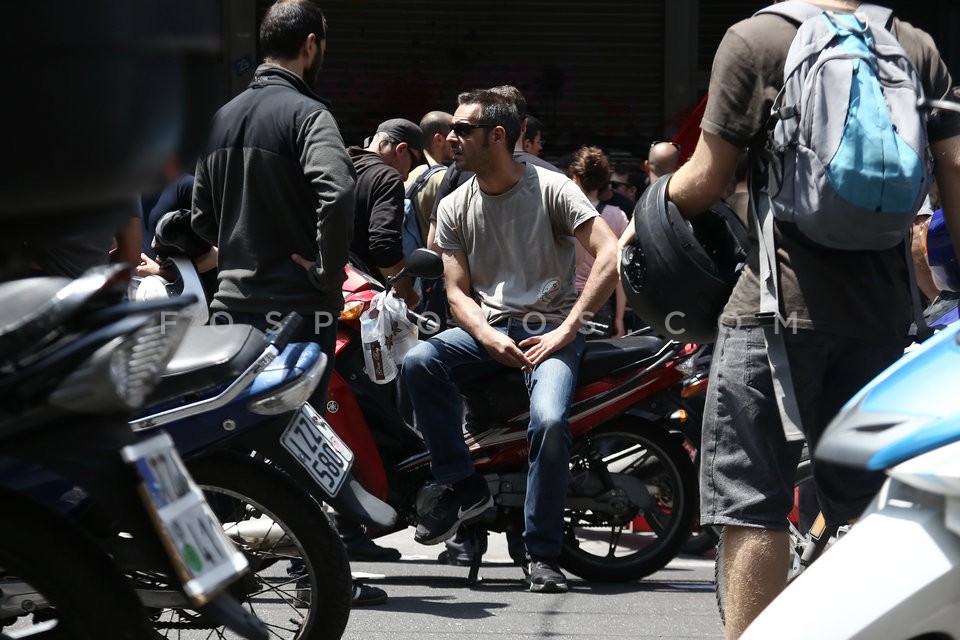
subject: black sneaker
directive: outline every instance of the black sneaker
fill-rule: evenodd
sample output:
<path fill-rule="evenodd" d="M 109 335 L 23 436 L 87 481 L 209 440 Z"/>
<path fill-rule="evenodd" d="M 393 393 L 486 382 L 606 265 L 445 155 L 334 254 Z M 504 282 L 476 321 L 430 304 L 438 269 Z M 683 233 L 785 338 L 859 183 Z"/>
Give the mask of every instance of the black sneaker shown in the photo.
<path fill-rule="evenodd" d="M 352 562 L 371 561 L 376 562 L 391 562 L 401 560 L 401 553 L 397 548 L 383 547 L 379 546 L 365 534 L 354 537 L 343 537 L 343 542 L 347 552 L 349 560 Z"/>
<path fill-rule="evenodd" d="M 477 474 L 468 478 L 443 491 L 434 507 L 426 514 L 421 517 L 414 537 L 417 542 L 426 545 L 437 544 L 453 536 L 460 525 L 479 516 L 492 507 L 494 503 L 484 478 Z"/>
<path fill-rule="evenodd" d="M 353 584 L 353 593 L 351 607 L 358 607 L 378 605 L 386 603 L 388 598 L 387 594 L 383 589 L 355 582 Z"/>
<path fill-rule="evenodd" d="M 567 581 L 555 561 L 541 560 L 531 558 L 524 568 L 525 579 L 531 592 L 552 593 L 564 593 L 568 591 Z"/>

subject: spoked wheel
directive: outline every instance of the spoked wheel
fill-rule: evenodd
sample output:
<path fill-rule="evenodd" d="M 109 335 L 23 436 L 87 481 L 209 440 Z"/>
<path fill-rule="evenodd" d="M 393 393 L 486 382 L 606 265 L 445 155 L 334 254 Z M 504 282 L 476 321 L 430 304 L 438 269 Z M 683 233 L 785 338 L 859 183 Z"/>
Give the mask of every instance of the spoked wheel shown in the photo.
<path fill-rule="evenodd" d="M 320 507 L 283 475 L 253 459 L 226 457 L 192 459 L 187 466 L 229 536 L 243 550 L 250 564 L 250 574 L 231 587 L 232 593 L 268 627 L 271 638 L 306 640 L 340 640 L 348 620 L 352 594 L 352 581 L 346 552 L 339 537 Z M 212 628 L 190 610 L 164 609 L 153 614 L 154 626 L 161 637 L 178 639 L 238 638 L 225 628 Z"/>
<path fill-rule="evenodd" d="M 46 640 L 139 640 L 150 636 L 151 630 L 136 594 L 112 559 L 90 538 L 67 519 L 14 492 L 0 491 L 0 501 L 7 526 L 0 527 L 0 587 L 5 597 L 0 613 L 0 636 Z"/>
<path fill-rule="evenodd" d="M 805 541 L 806 533 L 819 510 L 813 481 L 812 464 L 805 448 L 803 456 L 798 466 L 794 489 L 794 506 L 788 517 L 788 529 L 790 541 L 791 566 L 788 576 L 788 584 L 798 576 L 803 569 L 800 563 L 800 557 Z M 715 570 L 716 599 L 721 621 L 725 621 L 725 593 L 726 589 L 725 566 L 723 557 L 724 537 L 722 526 L 716 550 Z"/>
<path fill-rule="evenodd" d="M 660 425 L 632 419 L 626 419 L 596 431 L 575 443 L 571 463 L 573 487 L 602 484 L 606 473 L 616 488 L 611 499 L 627 506 L 622 515 L 567 508 L 565 515 L 565 538 L 559 562 L 563 568 L 587 580 L 602 581 L 624 581 L 640 579 L 662 568 L 676 556 L 690 532 L 697 510 L 697 487 L 693 464 L 679 439 L 675 438 Z"/>

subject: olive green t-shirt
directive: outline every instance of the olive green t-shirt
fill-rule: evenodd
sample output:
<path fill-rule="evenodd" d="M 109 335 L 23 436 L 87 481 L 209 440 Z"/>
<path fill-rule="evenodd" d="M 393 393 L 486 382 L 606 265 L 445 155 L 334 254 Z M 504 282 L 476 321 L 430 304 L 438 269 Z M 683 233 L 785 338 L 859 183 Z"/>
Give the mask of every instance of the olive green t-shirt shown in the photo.
<path fill-rule="evenodd" d="M 786 318 L 795 318 L 797 328 L 819 330 L 867 339 L 888 341 L 905 337 L 913 316 L 903 246 L 883 251 L 845 251 L 822 248 L 806 240 L 792 225 L 777 222 L 775 238 L 779 268 L 781 310 Z M 749 147 L 754 153 L 763 148 L 771 107 L 783 84 L 783 69 L 789 47 L 797 31 L 796 25 L 779 15 L 756 15 L 729 28 L 714 59 L 707 106 L 701 127 L 738 147 Z M 941 98 L 951 89 L 952 79 L 929 34 L 895 18 L 889 28 L 916 66 L 927 96 Z M 727 326 L 755 326 L 760 304 L 760 286 L 757 249 L 754 248 L 720 319 Z M 928 125 L 928 138 L 934 142 L 960 133 L 958 119 L 946 113 Z"/>
<path fill-rule="evenodd" d="M 467 257 L 474 296 L 490 324 L 509 318 L 529 318 L 531 326 L 539 327 L 541 322 L 560 323 L 568 316 L 578 297 L 575 281 L 576 251 L 575 229 L 588 220 L 599 215 L 578 185 L 562 174 L 526 163 L 525 173 L 515 186 L 503 194 L 489 195 L 481 190 L 476 179 L 472 178 L 440 201 L 438 212 L 436 242 L 443 249 L 464 251 Z"/>

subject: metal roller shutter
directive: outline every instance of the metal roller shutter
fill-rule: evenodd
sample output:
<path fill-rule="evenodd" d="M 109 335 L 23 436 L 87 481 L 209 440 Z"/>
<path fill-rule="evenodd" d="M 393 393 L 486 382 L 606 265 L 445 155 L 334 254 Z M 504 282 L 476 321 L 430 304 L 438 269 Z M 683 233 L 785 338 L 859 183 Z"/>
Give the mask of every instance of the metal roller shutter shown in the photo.
<path fill-rule="evenodd" d="M 347 144 L 358 144 L 384 118 L 402 116 L 416 121 L 430 109 L 454 110 L 459 91 L 499 84 L 515 84 L 529 101 L 529 111 L 545 122 L 548 153 L 561 153 L 586 142 L 616 148 L 639 148 L 642 142 L 660 134 L 662 128 L 663 52 L 663 0 L 597 0 L 588 3 L 571 0 L 531 0 L 467 3 L 424 0 L 321 0 L 330 27 L 327 55 L 318 93 L 331 100 Z M 259 1 L 258 18 L 270 3 Z"/>

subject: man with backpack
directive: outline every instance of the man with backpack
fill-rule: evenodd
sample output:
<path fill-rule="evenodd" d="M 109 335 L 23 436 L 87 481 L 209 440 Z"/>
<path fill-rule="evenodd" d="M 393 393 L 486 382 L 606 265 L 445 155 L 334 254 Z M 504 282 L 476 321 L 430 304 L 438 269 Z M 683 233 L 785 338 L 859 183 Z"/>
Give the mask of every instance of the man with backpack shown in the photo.
<path fill-rule="evenodd" d="M 414 249 L 426 246 L 430 216 L 435 204 L 439 188 L 448 166 L 454 161 L 452 151 L 446 138 L 449 133 L 452 114 L 442 111 L 431 111 L 424 115 L 420 122 L 425 163 L 411 170 L 404 184 L 405 196 L 404 226 L 403 231 L 404 255 L 409 255 Z"/>
<path fill-rule="evenodd" d="M 701 524 L 724 525 L 725 604 L 726 638 L 736 638 L 786 584 L 789 556 L 786 517 L 793 503 L 793 481 L 804 435 L 813 452 L 821 432 L 847 399 L 902 354 L 913 314 L 905 242 L 909 218 L 902 229 L 884 230 L 888 209 L 903 218 L 927 189 L 926 149 L 909 146 L 928 141 L 945 210 L 954 221 L 960 218 L 960 123 L 953 113 L 933 114 L 925 127 L 916 112 L 916 95 L 896 95 L 893 87 L 871 81 L 871 76 L 915 78 L 928 98 L 943 98 L 951 92 L 952 80 L 930 37 L 919 29 L 857 1 L 818 1 L 809 18 L 764 11 L 729 28 L 715 56 L 700 141 L 690 161 L 669 178 L 667 197 L 687 219 L 706 211 L 725 191 L 744 147 L 751 155 L 751 213 L 762 246 L 751 253 L 719 321 L 703 427 L 701 475 Z M 856 518 L 883 480 L 841 468 L 815 464 L 821 508 L 833 523 Z M 829 48 L 847 49 L 846 71 L 834 64 L 803 89 L 821 98 L 808 102 L 775 101 L 794 71 L 804 72 Z M 868 174 L 871 143 L 883 141 L 883 157 L 900 163 L 901 174 L 881 173 L 875 187 L 858 186 L 850 173 Z M 836 29 L 828 46 L 795 53 L 790 46 L 809 30 Z M 817 234 L 833 224 L 824 214 L 855 221 L 831 247 Z M 825 163 L 811 157 L 828 133 L 836 151 Z M 779 400 L 799 407 L 799 434 L 781 416 L 796 417 Z M 859 116 L 872 116 L 871 131 L 854 131 Z M 777 356 L 783 350 L 789 375 L 783 377 Z M 850 203 L 870 197 L 878 201 L 873 212 L 865 202 Z M 809 13 L 808 3 L 788 2 L 773 7 L 803 5 Z M 813 136 L 813 142 L 797 144 L 800 135 Z M 833 160 L 850 162 L 847 172 Z"/>

